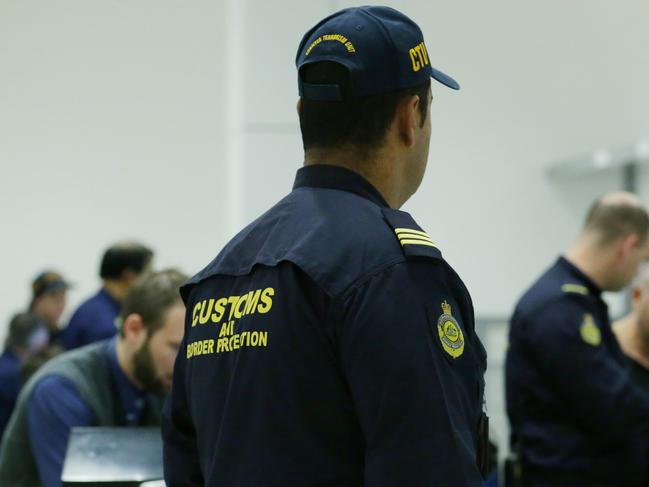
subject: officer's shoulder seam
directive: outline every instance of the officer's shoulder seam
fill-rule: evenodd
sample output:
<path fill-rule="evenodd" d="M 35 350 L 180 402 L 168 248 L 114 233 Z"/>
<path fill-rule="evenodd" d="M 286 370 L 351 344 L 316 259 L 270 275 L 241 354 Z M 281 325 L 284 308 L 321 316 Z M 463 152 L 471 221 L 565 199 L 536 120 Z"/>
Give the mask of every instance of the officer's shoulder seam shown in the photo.
<path fill-rule="evenodd" d="M 382 208 L 383 219 L 391 231 L 392 235 L 400 245 L 401 252 L 407 257 L 425 257 L 438 259 L 442 258 L 441 251 L 432 239 L 417 223 L 410 214 L 389 208 Z"/>
<path fill-rule="evenodd" d="M 362 287 L 367 281 L 391 268 L 408 261 L 405 255 L 400 255 L 398 257 L 374 267 L 357 278 L 342 290 L 331 297 L 335 300 L 340 300 L 345 298 L 349 294 Z"/>
<path fill-rule="evenodd" d="M 579 294 L 558 293 L 547 298 L 538 303 L 529 309 L 526 314 L 533 316 L 537 315 L 545 309 L 549 307 L 559 304 L 563 301 L 563 304 L 568 303 L 582 307 L 587 311 L 588 311 L 584 305 L 588 304 L 588 300 L 586 296 Z"/>

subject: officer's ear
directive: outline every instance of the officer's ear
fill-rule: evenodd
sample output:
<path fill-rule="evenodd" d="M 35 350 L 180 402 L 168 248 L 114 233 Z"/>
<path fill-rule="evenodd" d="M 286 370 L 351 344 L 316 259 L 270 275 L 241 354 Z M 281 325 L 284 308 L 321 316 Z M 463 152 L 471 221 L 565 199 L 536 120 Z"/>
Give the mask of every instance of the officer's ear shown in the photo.
<path fill-rule="evenodd" d="M 137 349 L 146 339 L 146 335 L 147 331 L 140 314 L 132 313 L 126 317 L 122 325 L 123 336 L 128 343 L 133 344 Z"/>
<path fill-rule="evenodd" d="M 629 256 L 633 251 L 637 249 L 640 239 L 638 235 L 633 233 L 623 237 L 620 247 L 619 246 L 621 257 L 625 258 Z"/>
<path fill-rule="evenodd" d="M 417 129 L 420 125 L 419 103 L 422 103 L 418 95 L 413 95 L 407 97 L 398 104 L 396 112 L 394 122 L 400 138 L 407 148 L 412 147 L 415 143 L 415 136 Z"/>
<path fill-rule="evenodd" d="M 298 98 L 297 105 L 296 103 L 296 108 L 298 115 L 299 116 L 301 109 L 301 98 Z"/>

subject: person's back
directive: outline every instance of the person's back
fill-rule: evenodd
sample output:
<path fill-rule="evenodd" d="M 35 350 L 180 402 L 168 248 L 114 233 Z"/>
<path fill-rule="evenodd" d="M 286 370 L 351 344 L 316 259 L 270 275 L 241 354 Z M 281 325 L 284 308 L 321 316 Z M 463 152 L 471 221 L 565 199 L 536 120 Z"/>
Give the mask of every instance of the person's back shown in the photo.
<path fill-rule="evenodd" d="M 84 302 L 76 309 L 67 326 L 61 334 L 61 342 L 66 349 L 70 350 L 113 337 L 117 332 L 115 321 L 120 311 L 119 301 L 102 288 L 99 292 Z"/>
<path fill-rule="evenodd" d="M 113 337 L 118 332 L 115 321 L 120 312 L 121 306 L 120 302 L 127 293 L 131 286 L 140 275 L 150 268 L 153 252 L 148 247 L 136 242 L 127 241 L 114 244 L 105 251 L 101 260 L 99 274 L 102 280 L 102 287 L 96 294 L 85 301 L 75 310 L 66 328 L 62 331 L 60 340 L 65 349 L 70 350 Z"/>
<path fill-rule="evenodd" d="M 163 416 L 165 479 L 169 485 L 242 487 L 252 485 L 292 487 L 311 485 L 339 487 L 425 485 L 481 486 L 487 437 L 483 411 L 485 352 L 475 332 L 472 303 L 468 291 L 430 238 L 407 213 L 397 210 L 418 188 L 426 164 L 430 134 L 430 75 L 457 89 L 455 81 L 430 68 L 421 33 L 414 23 L 391 8 L 367 7 L 335 13 L 305 35 L 298 51 L 301 98 L 299 112 L 305 150 L 305 167 L 299 170 L 291 193 L 235 237 L 211 263 L 181 289 L 188 310 L 184 343 L 176 363 L 173 389 Z M 356 74 L 358 83 L 347 83 L 346 62 L 367 63 Z M 400 53 L 402 62 L 383 63 L 388 48 Z"/>
<path fill-rule="evenodd" d="M 482 387 L 477 379 L 486 360 L 473 328 L 470 300 L 460 281 L 435 248 L 426 246 L 401 247 L 394 229 L 406 228 L 414 234 L 424 233 L 407 214 L 385 207 L 376 196 L 368 199 L 360 195 L 321 186 L 322 178 L 334 175 L 340 181 L 348 180 L 351 188 L 366 186 L 360 177 L 342 169 L 313 166 L 299 171 L 307 186 L 301 186 L 230 243 L 207 269 L 192 280 L 184 292 L 193 327 L 187 333 L 186 388 L 192 395 L 188 412 L 196 426 L 197 451 L 207 485 L 322 485 L 346 486 L 392 484 L 408 481 L 404 473 L 437 469 L 464 486 L 476 482 L 477 471 L 462 470 L 464 463 L 475 464 L 474 431 L 464 426 L 480 422 Z M 455 360 L 444 351 L 437 337 L 437 317 L 444 314 L 442 299 L 435 303 L 435 296 L 445 296 L 450 314 L 463 326 L 466 351 Z M 403 321 L 412 312 L 412 307 L 430 318 L 419 343 Z M 424 297 L 405 285 L 417 283 L 436 293 Z M 446 456 L 429 456 L 429 450 L 446 441 Z M 364 453 L 366 440 L 381 446 L 373 458 Z M 383 431 L 385 423 L 403 424 L 402 432 Z M 363 306 L 368 294 L 381 304 L 364 310 Z M 454 415 L 443 410 L 441 397 L 448 392 L 447 406 L 455 408 Z M 420 362 L 425 361 L 430 374 L 422 374 Z M 378 323 L 389 322 L 387 329 Z"/>
<path fill-rule="evenodd" d="M 507 410 L 512 428 L 513 446 L 519 453 L 527 485 L 534 486 L 562 482 L 576 487 L 598 485 L 613 487 L 646 485 L 649 461 L 646 438 L 649 433 L 649 398 L 633 385 L 628 375 L 624 357 L 610 326 L 607 307 L 601 296 L 602 289 L 617 290 L 627 284 L 647 254 L 645 237 L 648 220 L 642 207 L 636 211 L 637 200 L 625 195 L 611 195 L 596 203 L 591 211 L 585 232 L 566 256 L 562 257 L 535 282 L 519 301 L 512 317 L 506 367 Z M 611 239 L 601 237 L 600 221 L 609 222 L 609 212 L 618 220 L 624 220 L 626 204 L 631 206 L 630 212 L 640 214 L 640 230 L 613 229 Z M 639 233 L 639 239 L 634 237 L 633 231 Z"/>
<path fill-rule="evenodd" d="M 15 406 L 16 401 L 23 383 L 21 369 L 25 363 L 47 346 L 50 334 L 46 322 L 35 313 L 17 313 L 12 319 L 9 325 L 9 331 L 4 350 L 0 357 L 0 441 L 8 423 Z"/>

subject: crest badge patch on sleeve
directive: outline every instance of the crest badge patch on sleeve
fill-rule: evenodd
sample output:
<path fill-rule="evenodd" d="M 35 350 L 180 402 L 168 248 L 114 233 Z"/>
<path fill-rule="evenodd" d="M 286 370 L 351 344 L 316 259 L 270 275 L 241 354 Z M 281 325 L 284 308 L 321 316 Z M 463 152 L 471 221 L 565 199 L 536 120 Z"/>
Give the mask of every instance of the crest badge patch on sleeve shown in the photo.
<path fill-rule="evenodd" d="M 585 314 L 583 320 L 580 330 L 581 337 L 584 342 L 592 346 L 599 346 L 601 343 L 601 334 L 600 330 L 597 326 L 592 315 L 590 314 Z"/>
<path fill-rule="evenodd" d="M 452 315 L 452 309 L 450 304 L 445 300 L 441 305 L 443 313 L 439 318 L 437 323 L 438 333 L 442 346 L 445 352 L 455 359 L 459 358 L 463 354 L 465 345 L 464 336 L 462 330 L 457 321 Z"/>

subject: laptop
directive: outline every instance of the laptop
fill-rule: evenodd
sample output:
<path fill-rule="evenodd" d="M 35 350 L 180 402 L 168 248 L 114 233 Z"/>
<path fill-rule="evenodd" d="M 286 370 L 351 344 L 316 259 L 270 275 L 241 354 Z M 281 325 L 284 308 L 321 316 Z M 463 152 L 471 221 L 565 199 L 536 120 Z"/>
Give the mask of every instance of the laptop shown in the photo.
<path fill-rule="evenodd" d="M 161 432 L 159 428 L 119 427 L 80 427 L 72 429 L 62 475 L 63 487 L 164 487 L 163 477 Z"/>

